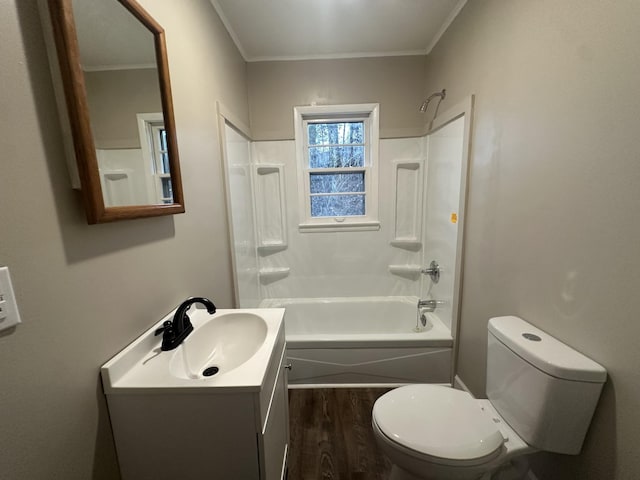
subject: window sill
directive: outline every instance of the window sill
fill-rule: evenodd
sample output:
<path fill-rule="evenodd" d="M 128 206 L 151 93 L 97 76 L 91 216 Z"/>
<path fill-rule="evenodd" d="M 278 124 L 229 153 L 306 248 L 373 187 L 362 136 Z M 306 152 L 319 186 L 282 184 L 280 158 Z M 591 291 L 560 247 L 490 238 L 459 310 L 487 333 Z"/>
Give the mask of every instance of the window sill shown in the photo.
<path fill-rule="evenodd" d="M 303 223 L 298 225 L 299 233 L 326 232 L 376 231 L 380 230 L 380 221 L 354 221 L 347 223 L 339 223 L 335 222 L 313 223 Z"/>

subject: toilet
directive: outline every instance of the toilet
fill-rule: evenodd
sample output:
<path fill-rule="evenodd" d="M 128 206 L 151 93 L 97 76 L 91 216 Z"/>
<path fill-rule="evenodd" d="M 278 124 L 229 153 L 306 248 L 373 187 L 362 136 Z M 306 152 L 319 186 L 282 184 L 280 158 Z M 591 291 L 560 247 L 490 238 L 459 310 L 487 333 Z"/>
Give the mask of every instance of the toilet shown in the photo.
<path fill-rule="evenodd" d="M 433 480 L 512 479 L 523 478 L 526 468 L 525 454 L 542 451 L 570 454 L 579 453 L 606 378 L 606 370 L 600 365 L 516 316 L 491 318 L 488 323 L 487 374 L 486 386 L 488 399 L 476 399 L 467 392 L 440 385 L 410 385 L 397 388 L 381 396 L 373 405 L 372 422 L 376 441 L 393 464 L 390 480 Z"/>

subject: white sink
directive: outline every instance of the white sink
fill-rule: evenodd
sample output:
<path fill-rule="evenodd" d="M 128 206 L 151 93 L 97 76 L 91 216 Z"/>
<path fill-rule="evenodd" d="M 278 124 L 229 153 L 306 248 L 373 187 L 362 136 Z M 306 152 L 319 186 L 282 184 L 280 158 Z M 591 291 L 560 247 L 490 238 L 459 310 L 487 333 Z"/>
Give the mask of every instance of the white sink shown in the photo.
<path fill-rule="evenodd" d="M 258 351 L 265 341 L 267 330 L 267 326 L 263 318 L 253 313 L 243 312 L 232 312 L 214 316 L 191 333 L 177 349 L 171 352 L 170 370 L 171 374 L 179 378 L 190 379 L 201 379 L 222 373 L 226 374 L 247 361 Z"/>
<path fill-rule="evenodd" d="M 213 315 L 195 306 L 187 312 L 195 329 L 176 349 L 162 352 L 160 348 L 162 336 L 154 336 L 155 331 L 164 321 L 173 319 L 173 311 L 144 333 L 102 367 L 101 371 L 105 393 L 109 394 L 128 393 L 149 393 L 171 389 L 193 391 L 212 388 L 251 391 L 258 391 L 263 383 L 266 369 L 274 351 L 280 352 L 285 335 L 281 335 L 284 309 L 253 309 L 219 310 Z"/>

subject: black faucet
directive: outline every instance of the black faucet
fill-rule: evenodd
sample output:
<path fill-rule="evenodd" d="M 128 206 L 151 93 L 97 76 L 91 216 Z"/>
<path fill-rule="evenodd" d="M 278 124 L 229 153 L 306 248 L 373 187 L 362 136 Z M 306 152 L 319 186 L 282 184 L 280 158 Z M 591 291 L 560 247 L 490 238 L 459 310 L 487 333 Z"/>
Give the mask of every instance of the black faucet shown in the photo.
<path fill-rule="evenodd" d="M 186 312 L 195 303 L 201 303 L 206 307 L 209 314 L 214 314 L 216 311 L 216 307 L 209 299 L 202 297 L 191 297 L 180 304 L 174 316 L 173 321 L 168 320 L 163 323 L 163 326 L 155 331 L 155 335 L 163 334 L 163 338 L 161 348 L 162 351 L 168 351 L 174 349 L 183 342 L 186 337 L 194 330 L 189 317 Z"/>

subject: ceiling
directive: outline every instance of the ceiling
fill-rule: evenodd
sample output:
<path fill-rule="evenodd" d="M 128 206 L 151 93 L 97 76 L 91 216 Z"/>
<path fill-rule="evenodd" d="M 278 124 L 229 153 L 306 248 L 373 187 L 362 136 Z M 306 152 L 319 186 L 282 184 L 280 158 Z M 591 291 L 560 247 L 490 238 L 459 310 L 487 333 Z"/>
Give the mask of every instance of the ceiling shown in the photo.
<path fill-rule="evenodd" d="M 468 0 L 210 0 L 246 61 L 289 60 L 408 55 L 427 54 L 433 47 Z"/>

